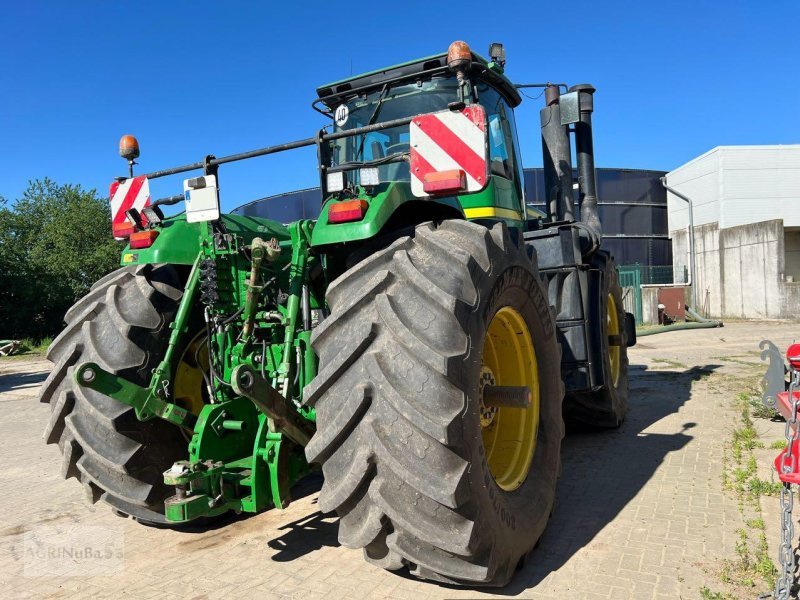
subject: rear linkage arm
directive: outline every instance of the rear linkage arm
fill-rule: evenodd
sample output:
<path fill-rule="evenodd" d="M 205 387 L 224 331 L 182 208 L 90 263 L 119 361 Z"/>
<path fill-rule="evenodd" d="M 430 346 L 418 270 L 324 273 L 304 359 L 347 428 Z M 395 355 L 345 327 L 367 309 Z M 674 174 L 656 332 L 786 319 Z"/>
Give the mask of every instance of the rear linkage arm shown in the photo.
<path fill-rule="evenodd" d="M 175 351 L 181 337 L 186 331 L 189 314 L 194 303 L 199 277 L 200 254 L 194 263 L 174 321 L 170 325 L 171 330 L 170 337 L 164 357 L 153 373 L 150 384 L 147 388 L 134 384 L 103 369 L 95 363 L 84 363 L 78 366 L 75 375 L 77 383 L 115 399 L 134 408 L 138 419 L 143 422 L 157 416 L 179 426 L 193 429 L 197 418 L 184 408 L 168 401 L 170 380 L 174 371 Z"/>

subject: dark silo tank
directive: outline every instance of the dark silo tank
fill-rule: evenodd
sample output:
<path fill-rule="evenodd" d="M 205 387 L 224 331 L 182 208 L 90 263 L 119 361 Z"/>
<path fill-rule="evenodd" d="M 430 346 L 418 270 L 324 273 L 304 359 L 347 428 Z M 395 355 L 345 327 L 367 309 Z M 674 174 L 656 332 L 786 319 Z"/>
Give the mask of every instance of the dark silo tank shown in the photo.
<path fill-rule="evenodd" d="M 668 237 L 666 193 L 658 179 L 666 174 L 664 171 L 597 168 L 599 210 L 603 233 L 603 247 L 613 253 L 618 265 L 628 265 L 638 263 L 648 266 L 672 266 L 671 242 Z M 321 197 L 319 188 L 310 188 L 255 200 L 234 210 L 235 214 L 267 218 L 286 223 L 300 219 L 315 219 L 320 211 Z M 524 169 L 526 195 L 528 204 L 540 210 L 545 211 L 544 188 L 544 171 L 540 168 Z M 579 219 L 579 206 L 575 203 L 575 217 Z"/>

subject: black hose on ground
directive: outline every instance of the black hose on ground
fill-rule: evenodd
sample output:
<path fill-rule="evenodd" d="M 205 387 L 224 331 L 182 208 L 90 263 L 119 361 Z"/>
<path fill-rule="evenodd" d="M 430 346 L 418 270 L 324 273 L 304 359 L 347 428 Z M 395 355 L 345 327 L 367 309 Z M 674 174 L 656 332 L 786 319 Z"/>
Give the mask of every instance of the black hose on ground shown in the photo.
<path fill-rule="evenodd" d="M 643 331 L 637 331 L 637 338 L 665 332 L 692 329 L 699 329 L 723 327 L 724 325 L 722 321 L 707 319 L 701 316 L 689 306 L 686 306 L 687 317 L 687 321 L 683 323 L 678 323 Z"/>
<path fill-rule="evenodd" d="M 707 319 L 701 316 L 689 306 L 686 305 L 687 321 L 691 321 L 697 323 L 707 323 L 712 324 L 716 327 L 722 327 L 724 324 L 720 321 Z"/>

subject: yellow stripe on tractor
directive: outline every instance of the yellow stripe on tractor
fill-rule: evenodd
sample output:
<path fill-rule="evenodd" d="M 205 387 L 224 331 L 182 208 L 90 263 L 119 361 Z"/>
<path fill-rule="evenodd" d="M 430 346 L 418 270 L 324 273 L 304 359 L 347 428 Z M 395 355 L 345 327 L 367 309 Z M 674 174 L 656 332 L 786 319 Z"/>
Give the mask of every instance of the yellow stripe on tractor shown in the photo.
<path fill-rule="evenodd" d="M 495 218 L 519 220 L 519 221 L 524 220 L 521 212 L 510 209 L 489 206 L 487 207 L 464 208 L 464 213 L 467 219 L 490 218 Z"/>

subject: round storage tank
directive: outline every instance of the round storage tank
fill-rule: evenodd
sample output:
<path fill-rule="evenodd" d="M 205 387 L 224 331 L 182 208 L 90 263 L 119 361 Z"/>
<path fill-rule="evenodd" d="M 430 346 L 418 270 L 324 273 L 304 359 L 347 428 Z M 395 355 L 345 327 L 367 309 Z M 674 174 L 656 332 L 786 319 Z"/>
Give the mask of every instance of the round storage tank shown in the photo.
<path fill-rule="evenodd" d="M 637 263 L 647 266 L 672 266 L 671 242 L 668 235 L 666 192 L 658 179 L 666 174 L 662 171 L 597 168 L 599 210 L 603 231 L 603 247 L 613 254 L 618 265 L 628 265 Z M 545 210 L 544 174 L 541 168 L 524 169 L 527 203 L 540 210 Z M 576 192 L 575 214 L 579 215 Z"/>
<path fill-rule="evenodd" d="M 666 193 L 658 179 L 666 174 L 662 171 L 598 168 L 597 173 L 598 183 L 599 211 L 603 226 L 603 247 L 613 254 L 618 265 L 672 266 L 671 242 L 668 236 Z M 311 188 L 255 200 L 234 210 L 236 214 L 266 218 L 286 223 L 301 219 L 315 219 L 319 214 L 321 201 L 320 188 Z M 543 169 L 538 168 L 524 169 L 527 203 L 541 210 L 545 210 Z M 576 197 L 575 215 L 579 214 Z"/>

